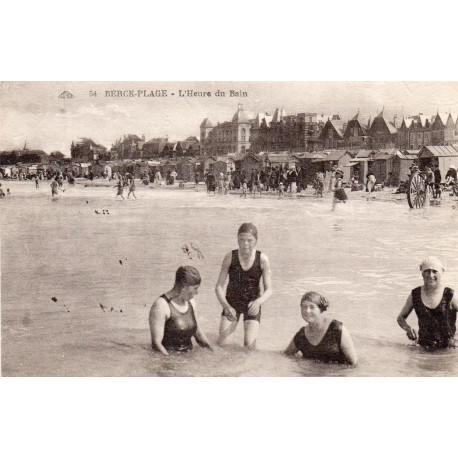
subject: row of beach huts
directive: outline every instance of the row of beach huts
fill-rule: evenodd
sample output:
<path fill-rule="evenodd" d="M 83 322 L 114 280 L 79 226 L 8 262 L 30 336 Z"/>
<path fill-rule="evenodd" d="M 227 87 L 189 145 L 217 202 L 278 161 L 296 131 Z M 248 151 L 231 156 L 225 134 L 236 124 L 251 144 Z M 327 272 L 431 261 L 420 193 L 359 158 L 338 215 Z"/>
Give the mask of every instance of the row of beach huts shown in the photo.
<path fill-rule="evenodd" d="M 439 165 L 443 178 L 451 165 L 458 165 L 458 147 L 450 146 L 424 146 L 419 150 L 332 150 L 316 152 L 269 152 L 237 154 L 223 156 L 185 157 L 156 160 L 130 160 L 89 163 L 62 163 L 52 162 L 48 164 L 18 164 L 10 166 L 2 166 L 0 172 L 3 177 L 30 176 L 39 175 L 48 176 L 58 171 L 78 177 L 110 177 L 117 173 L 129 173 L 138 178 L 154 175 L 158 170 L 165 179 L 174 169 L 177 173 L 177 181 L 194 181 L 196 172 L 198 172 L 201 180 L 207 170 L 215 174 L 239 171 L 244 171 L 246 176 L 250 176 L 253 169 L 258 171 L 276 168 L 283 170 L 294 167 L 301 171 L 302 178 L 308 183 L 312 183 L 317 171 L 328 172 L 336 165 L 343 171 L 344 177 L 343 182 L 349 182 L 355 175 L 363 179 L 370 169 L 374 174 L 378 182 L 396 186 L 402 181 L 406 181 L 412 165 L 418 165 L 422 170 L 428 165 Z"/>

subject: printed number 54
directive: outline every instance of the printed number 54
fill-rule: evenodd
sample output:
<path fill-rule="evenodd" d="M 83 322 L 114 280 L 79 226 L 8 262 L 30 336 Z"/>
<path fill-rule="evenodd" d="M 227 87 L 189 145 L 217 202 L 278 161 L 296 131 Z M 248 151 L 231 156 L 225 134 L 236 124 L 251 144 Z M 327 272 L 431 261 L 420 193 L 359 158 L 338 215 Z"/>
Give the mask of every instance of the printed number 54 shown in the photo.
<path fill-rule="evenodd" d="M 97 96 L 97 92 L 95 91 L 89 91 L 89 96 L 91 97 L 95 97 Z"/>

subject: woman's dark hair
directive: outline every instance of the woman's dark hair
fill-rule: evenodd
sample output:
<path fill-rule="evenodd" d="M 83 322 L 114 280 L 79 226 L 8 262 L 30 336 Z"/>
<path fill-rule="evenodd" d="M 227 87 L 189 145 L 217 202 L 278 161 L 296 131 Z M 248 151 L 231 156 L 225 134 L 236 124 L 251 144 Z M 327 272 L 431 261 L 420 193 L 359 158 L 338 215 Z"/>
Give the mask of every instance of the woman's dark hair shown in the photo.
<path fill-rule="evenodd" d="M 258 237 L 258 233 L 257 229 L 255 225 L 251 223 L 243 223 L 239 228 L 237 234 L 248 233 L 252 234 L 256 239 L 257 241 Z"/>
<path fill-rule="evenodd" d="M 310 301 L 316 304 L 322 312 L 326 311 L 329 306 L 329 302 L 328 301 L 325 297 L 318 293 L 314 291 L 308 291 L 303 295 L 301 299 L 301 303 L 305 300 Z"/>
<path fill-rule="evenodd" d="M 201 285 L 201 277 L 199 271 L 195 268 L 191 266 L 180 266 L 176 272 L 175 281 L 175 286 L 179 287 Z"/>

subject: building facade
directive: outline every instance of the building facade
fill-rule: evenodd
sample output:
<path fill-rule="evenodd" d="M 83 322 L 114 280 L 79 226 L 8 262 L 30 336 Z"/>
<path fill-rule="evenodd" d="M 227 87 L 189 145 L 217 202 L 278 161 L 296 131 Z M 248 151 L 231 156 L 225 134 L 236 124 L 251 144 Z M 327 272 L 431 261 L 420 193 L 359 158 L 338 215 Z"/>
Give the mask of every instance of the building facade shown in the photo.
<path fill-rule="evenodd" d="M 393 121 L 389 121 L 384 115 L 384 110 L 382 110 L 373 120 L 370 127 L 368 131 L 371 138 L 371 148 L 374 149 L 395 148 L 398 143 L 398 135 L 397 118 L 395 117 Z"/>
<path fill-rule="evenodd" d="M 346 148 L 351 150 L 356 149 L 365 149 L 370 148 L 371 144 L 371 138 L 368 132 L 371 124 L 371 120 L 363 117 L 358 112 L 352 119 L 348 121 L 344 132 L 344 136 L 345 144 Z"/>
<path fill-rule="evenodd" d="M 134 134 L 123 135 L 123 138 L 119 138 L 112 146 L 110 151 L 112 160 L 137 159 L 142 157 L 141 153 L 143 149 L 143 145 L 145 144 L 145 134 L 140 137 Z"/>
<path fill-rule="evenodd" d="M 251 145 L 250 140 L 251 130 L 254 120 L 250 120 L 242 105 L 239 105 L 237 111 L 230 122 L 219 123 L 215 126 L 209 118 L 205 118 L 200 126 L 200 142 L 201 154 L 208 156 L 210 155 L 223 156 L 221 155 L 244 153 L 249 150 Z"/>
<path fill-rule="evenodd" d="M 72 142 L 71 149 L 71 154 L 72 162 L 88 163 L 96 161 L 96 160 L 109 159 L 109 155 L 106 148 L 102 145 L 98 144 L 89 138 L 82 138 L 76 143 Z"/>

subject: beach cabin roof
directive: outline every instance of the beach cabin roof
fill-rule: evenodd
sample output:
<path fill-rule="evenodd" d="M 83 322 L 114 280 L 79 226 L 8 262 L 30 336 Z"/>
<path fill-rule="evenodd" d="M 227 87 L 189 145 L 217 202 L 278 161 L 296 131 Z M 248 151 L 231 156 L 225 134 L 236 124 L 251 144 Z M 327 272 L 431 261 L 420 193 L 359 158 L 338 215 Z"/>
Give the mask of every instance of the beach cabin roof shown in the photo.
<path fill-rule="evenodd" d="M 406 154 L 414 156 L 418 156 L 420 150 L 404 150 L 402 151 L 405 155 Z"/>
<path fill-rule="evenodd" d="M 268 153 L 266 156 L 268 161 L 272 164 L 281 163 L 294 162 L 298 162 L 298 158 L 294 157 L 288 153 Z"/>
<path fill-rule="evenodd" d="M 373 152 L 372 150 L 359 150 L 356 155 L 355 158 L 368 158 L 372 156 Z"/>
<path fill-rule="evenodd" d="M 333 150 L 325 157 L 323 157 L 323 162 L 332 161 L 337 161 L 341 159 L 347 153 L 351 155 L 351 153 L 345 150 Z"/>
<path fill-rule="evenodd" d="M 418 157 L 426 157 L 430 156 L 439 157 L 458 157 L 458 150 L 452 146 L 423 146 L 419 152 Z"/>
<path fill-rule="evenodd" d="M 241 161 L 247 157 L 249 153 L 245 151 L 246 152 L 240 152 L 236 153 L 233 157 L 234 162 Z"/>

